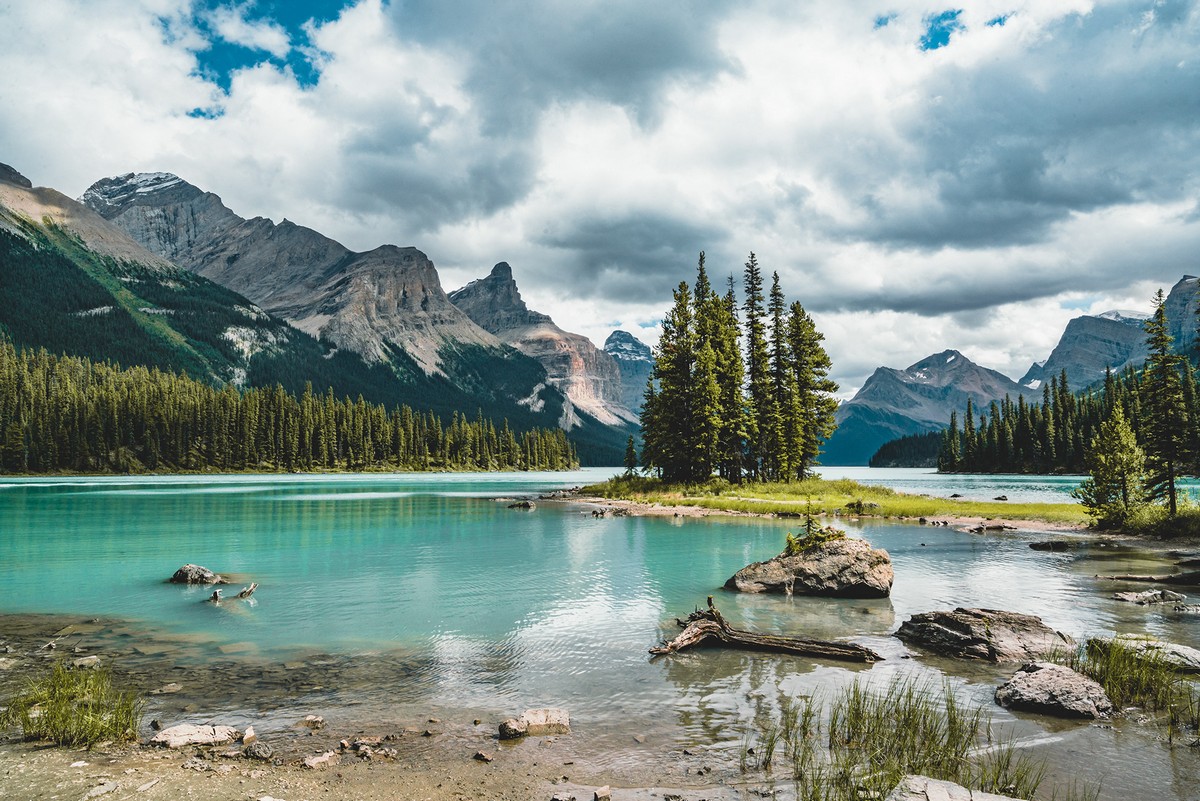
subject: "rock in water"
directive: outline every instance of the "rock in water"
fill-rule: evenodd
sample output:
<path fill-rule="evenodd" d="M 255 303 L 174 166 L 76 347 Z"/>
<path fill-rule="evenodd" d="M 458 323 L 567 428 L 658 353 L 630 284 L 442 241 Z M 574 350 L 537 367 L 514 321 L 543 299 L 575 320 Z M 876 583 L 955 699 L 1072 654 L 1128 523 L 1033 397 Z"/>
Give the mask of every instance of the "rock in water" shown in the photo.
<path fill-rule="evenodd" d="M 1200 673 L 1200 650 L 1190 647 L 1156 640 L 1136 635 L 1119 635 L 1112 640 L 1099 638 L 1095 638 L 1088 641 L 1089 648 L 1105 649 L 1109 644 L 1114 642 L 1148 659 L 1158 659 L 1176 671 L 1187 673 Z"/>
<path fill-rule="evenodd" d="M 951 782 L 934 779 L 928 777 L 911 775 L 905 777 L 883 801 L 1014 801 L 1012 797 L 996 795 L 980 791 L 973 791 Z"/>
<path fill-rule="evenodd" d="M 740 570 L 726 582 L 725 588 L 750 593 L 771 592 L 838 597 L 865 598 L 888 597 L 895 576 L 888 553 L 881 549 L 872 549 L 869 543 L 861 539 L 843 538 L 829 541 L 791 556 L 786 552 L 769 560 L 752 564 Z"/>
<path fill-rule="evenodd" d="M 895 635 L 904 641 L 941 655 L 1004 662 L 1038 660 L 1054 650 L 1072 647 L 1075 643 L 1071 638 L 1048 627 L 1036 616 L 997 610 L 958 608 L 952 611 L 936 611 L 914 615 L 902 624 Z"/>
<path fill-rule="evenodd" d="M 547 708 L 543 709 L 527 710 L 518 717 L 506 720 L 501 723 L 499 729 L 499 739 L 515 739 L 526 736 L 536 736 L 556 734 L 570 734 L 569 713 L 562 709 Z"/>
<path fill-rule="evenodd" d="M 208 725 L 180 724 L 161 731 L 150 740 L 151 744 L 175 749 L 190 745 L 217 745 L 234 742 L 241 736 L 241 732 L 230 726 Z"/>
<path fill-rule="evenodd" d="M 1142 592 L 1117 592 L 1111 597 L 1115 600 L 1136 603 L 1140 605 L 1148 605 L 1183 602 L 1188 596 L 1168 590 L 1149 590 Z"/>
<path fill-rule="evenodd" d="M 1097 682 L 1064 666 L 1045 662 L 1034 662 L 1025 665 L 1007 682 L 995 691 L 995 701 L 1006 708 L 1036 712 L 1063 717 L 1096 718 L 1110 714 L 1114 706 L 1104 690 Z"/>
<path fill-rule="evenodd" d="M 228 583 L 225 579 L 207 568 L 199 565 L 189 563 L 182 566 L 171 577 L 170 582 L 174 583 L 195 584 L 224 584 Z"/>

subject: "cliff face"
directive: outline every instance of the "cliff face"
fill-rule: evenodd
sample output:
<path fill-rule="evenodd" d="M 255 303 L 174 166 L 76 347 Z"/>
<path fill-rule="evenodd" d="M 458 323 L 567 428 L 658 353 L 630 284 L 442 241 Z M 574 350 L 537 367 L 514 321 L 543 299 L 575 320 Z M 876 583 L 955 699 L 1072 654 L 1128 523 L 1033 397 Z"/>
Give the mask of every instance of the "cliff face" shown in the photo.
<path fill-rule="evenodd" d="M 881 444 L 901 436 L 940 429 L 947 426 L 952 411 L 962 413 L 969 398 L 977 408 L 984 408 L 994 400 L 1024 395 L 1028 398 L 1038 397 L 1038 393 L 1019 385 L 1000 373 L 977 365 L 957 351 L 949 350 L 928 357 L 903 370 L 883 367 L 877 369 L 854 397 L 840 406 L 837 413 L 838 429 L 827 443 L 821 461 L 829 465 L 865 465 Z"/>
<path fill-rule="evenodd" d="M 1168 320 L 1168 329 L 1174 340 L 1174 346 L 1177 352 L 1189 356 L 1195 356 L 1197 333 L 1197 325 L 1200 321 L 1197 315 L 1198 292 L 1200 292 L 1200 279 L 1186 274 L 1172 288 L 1166 300 L 1165 307 Z"/>
<path fill-rule="evenodd" d="M 1103 379 L 1108 368 L 1117 373 L 1129 365 L 1140 365 L 1148 354 L 1142 324 L 1146 318 L 1146 314 L 1124 311 L 1111 311 L 1098 315 L 1086 315 L 1072 319 L 1048 359 L 1031 367 L 1019 382 L 1023 386 L 1036 390 L 1066 369 L 1069 386 L 1077 392 Z"/>
<path fill-rule="evenodd" d="M 315 231 L 284 220 L 280 225 L 263 218 L 243 219 L 225 207 L 218 196 L 203 191 L 169 173 L 128 174 L 96 182 L 81 200 L 151 251 L 242 294 L 305 331 L 376 362 L 389 360 L 389 344 L 401 347 L 426 373 L 443 374 L 441 351 L 465 345 L 499 350 L 501 342 L 473 323 L 448 300 L 432 262 L 418 250 L 387 245 L 365 253 L 355 253 Z"/>
<path fill-rule="evenodd" d="M 628 332 L 616 329 L 607 337 L 603 349 L 616 360 L 621 373 L 622 395 L 624 405 L 640 415 L 643 406 L 646 387 L 654 365 L 652 349 Z"/>
<path fill-rule="evenodd" d="M 569 430 L 581 422 L 575 411 L 584 413 L 606 425 L 620 425 L 637 422 L 637 415 L 623 404 L 621 373 L 613 357 L 596 347 L 588 338 L 559 328 L 548 316 L 529 309 L 522 298 L 509 265 L 503 262 L 496 264 L 489 275 L 451 293 L 450 301 L 478 325 L 505 343 L 536 360 L 545 368 L 548 382 L 566 396 L 570 406 L 564 409 L 563 426 Z"/>

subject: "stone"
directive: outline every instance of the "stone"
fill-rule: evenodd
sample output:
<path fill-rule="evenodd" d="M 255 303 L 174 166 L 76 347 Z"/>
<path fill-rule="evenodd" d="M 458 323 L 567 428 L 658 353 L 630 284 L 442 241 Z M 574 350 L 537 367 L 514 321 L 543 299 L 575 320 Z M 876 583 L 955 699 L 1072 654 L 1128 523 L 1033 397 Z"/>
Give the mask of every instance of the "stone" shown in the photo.
<path fill-rule="evenodd" d="M 1185 613 L 1200 613 L 1200 604 L 1178 604 L 1173 607 L 1173 611 Z"/>
<path fill-rule="evenodd" d="M 309 714 L 295 724 L 295 726 L 307 728 L 314 730 L 318 730 L 323 728 L 325 724 L 323 717 L 317 715 Z"/>
<path fill-rule="evenodd" d="M 1142 605 L 1147 605 L 1182 602 L 1186 600 L 1186 595 L 1167 590 L 1148 590 L 1141 592 L 1117 592 L 1111 597 L 1115 600 L 1130 602 Z"/>
<path fill-rule="evenodd" d="M 576 801 L 576 797 L 565 791 L 560 791 L 552 794 L 550 801 Z"/>
<path fill-rule="evenodd" d="M 1187 673 L 1200 673 L 1200 649 L 1156 640 L 1136 635 L 1119 635 L 1112 640 L 1097 638 L 1088 641 L 1089 647 L 1105 647 L 1111 642 L 1116 642 L 1125 647 L 1133 650 L 1143 656 L 1160 659 L 1176 671 Z"/>
<path fill-rule="evenodd" d="M 190 745 L 220 745 L 236 741 L 241 736 L 241 732 L 231 726 L 217 725 L 180 724 L 163 730 L 159 732 L 151 738 L 150 744 L 175 749 Z"/>
<path fill-rule="evenodd" d="M 100 657 L 95 655 L 82 657 L 72 660 L 72 667 L 76 669 L 98 669 L 101 665 Z"/>
<path fill-rule="evenodd" d="M 88 801 L 118 790 L 120 788 L 120 784 L 116 782 L 107 782 L 95 787 L 86 793 L 83 797 L 84 801 Z"/>
<path fill-rule="evenodd" d="M 611 791 L 610 787 L 606 785 L 595 790 L 593 798 L 593 801 L 611 801 Z"/>
<path fill-rule="evenodd" d="M 178 692 L 183 688 L 177 683 L 172 682 L 154 690 L 150 691 L 150 695 L 172 694 Z"/>
<path fill-rule="evenodd" d="M 1046 662 L 1034 662 L 1025 665 L 1008 681 L 997 689 L 994 696 L 997 703 L 1007 708 L 1042 713 L 1062 717 L 1096 718 L 1105 716 L 1113 712 L 1113 705 L 1104 690 L 1097 682 L 1064 666 Z"/>
<path fill-rule="evenodd" d="M 495 757 L 491 754 L 483 751 L 478 751 L 472 756 L 475 760 L 487 763 L 491 763 Z"/>
<path fill-rule="evenodd" d="M 227 580 L 205 567 L 190 563 L 182 566 L 173 574 L 170 580 L 171 583 L 196 584 L 227 584 Z"/>
<path fill-rule="evenodd" d="M 888 597 L 895 575 L 887 551 L 873 548 L 866 541 L 849 537 L 830 541 L 792 556 L 783 553 L 771 559 L 745 566 L 726 582 L 725 588 L 750 593 L 773 592 L 803 595 L 862 598 Z"/>
<path fill-rule="evenodd" d="M 17 660 L 9 658 L 4 657 L 0 657 L 0 670 L 8 670 L 12 668 L 18 664 Z"/>
<path fill-rule="evenodd" d="M 500 739 L 515 739 L 526 736 L 538 736 L 570 733 L 569 716 L 567 710 L 550 708 L 527 710 L 518 717 L 509 719 L 502 722 L 499 727 L 499 733 Z"/>
<path fill-rule="evenodd" d="M 247 727 L 243 733 L 241 741 L 244 746 L 248 746 L 254 743 L 259 739 L 252 725 Z"/>
<path fill-rule="evenodd" d="M 302 761 L 305 767 L 311 769 L 321 769 L 326 767 L 333 763 L 337 760 L 337 755 L 335 751 L 328 751 L 323 753 L 307 757 Z"/>
<path fill-rule="evenodd" d="M 928 777 L 911 775 L 905 777 L 883 801 L 1015 801 L 1010 797 L 997 795 L 980 791 L 973 791 L 951 782 L 934 779 Z"/>
<path fill-rule="evenodd" d="M 528 500 L 524 500 L 509 504 L 507 508 L 511 509 L 536 510 L 536 503 Z"/>
<path fill-rule="evenodd" d="M 1043 551 L 1053 551 L 1057 552 L 1070 550 L 1071 542 L 1064 540 L 1047 540 L 1043 541 L 1033 542 L 1029 543 L 1029 547 L 1034 550 Z"/>
<path fill-rule="evenodd" d="M 263 761 L 269 761 L 273 756 L 273 749 L 266 743 L 260 740 L 256 740 L 245 747 L 242 752 L 243 756 L 249 759 L 253 759 Z"/>
<path fill-rule="evenodd" d="M 952 611 L 938 611 L 916 614 L 902 624 L 895 636 L 911 645 L 915 645 L 940 655 L 998 662 L 1024 662 L 1039 659 L 1054 651 L 1073 647 L 1074 641 L 1069 637 L 1046 626 L 1039 617 L 1006 611 L 975 608 L 958 608 Z"/>

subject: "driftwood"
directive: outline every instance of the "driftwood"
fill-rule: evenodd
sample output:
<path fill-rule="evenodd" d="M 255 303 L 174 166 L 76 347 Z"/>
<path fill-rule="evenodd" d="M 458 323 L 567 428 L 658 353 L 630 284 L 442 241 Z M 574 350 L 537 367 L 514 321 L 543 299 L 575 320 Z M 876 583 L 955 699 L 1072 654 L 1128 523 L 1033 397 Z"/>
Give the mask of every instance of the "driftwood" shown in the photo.
<path fill-rule="evenodd" d="M 713 596 L 707 598 L 707 610 L 695 610 L 686 621 L 679 621 L 685 630 L 672 640 L 649 650 L 654 655 L 671 654 L 681 650 L 714 640 L 727 647 L 867 663 L 883 660 L 882 656 L 868 648 L 850 643 L 833 642 L 750 632 L 737 629 L 730 626 L 713 603 Z"/>
<path fill-rule="evenodd" d="M 244 588 L 234 596 L 230 598 L 222 597 L 222 589 L 215 589 L 210 597 L 206 600 L 211 603 L 218 604 L 226 600 L 242 600 L 249 599 L 253 594 L 259 585 L 253 581 L 249 586 Z"/>
<path fill-rule="evenodd" d="M 1135 582 L 1162 583 L 1184 586 L 1200 586 L 1200 571 L 1189 572 L 1167 575 L 1146 575 L 1132 574 L 1110 575 L 1097 575 L 1096 579 L 1109 580 L 1115 580 Z"/>

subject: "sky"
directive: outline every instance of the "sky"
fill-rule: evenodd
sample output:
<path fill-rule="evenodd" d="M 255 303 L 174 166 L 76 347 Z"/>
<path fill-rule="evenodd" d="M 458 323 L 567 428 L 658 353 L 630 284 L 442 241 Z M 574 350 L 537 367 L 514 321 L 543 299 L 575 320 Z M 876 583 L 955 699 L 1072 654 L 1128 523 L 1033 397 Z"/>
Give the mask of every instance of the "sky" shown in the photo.
<path fill-rule="evenodd" d="M 675 284 L 693 279 L 700 250 L 715 281 L 740 272 L 751 250 L 767 273 L 778 272 L 788 300 L 801 300 L 824 333 L 843 396 L 851 394 L 877 366 L 903 367 L 949 347 L 1015 378 L 1050 352 L 1070 317 L 1116 308 L 1149 311 L 1153 293 L 1200 269 L 1200 0 L 975 0 L 969 4 L 824 0 L 685 1 L 427 0 L 0 0 L 0 161 L 75 198 L 100 177 L 143 171 L 169 171 L 220 197 L 235 213 L 305 224 L 361 251 L 386 243 L 417 246 L 432 258 L 448 291 L 508 260 L 528 305 L 600 343 L 614 327 L 626 328 L 652 344 Z"/>

